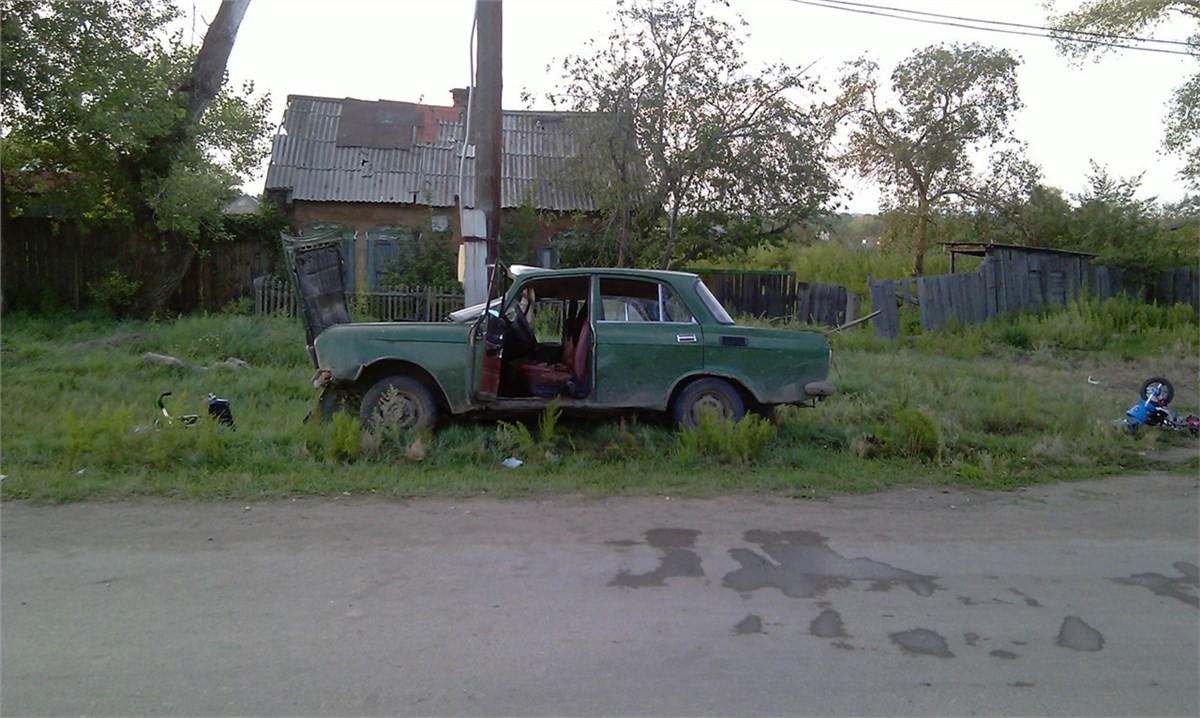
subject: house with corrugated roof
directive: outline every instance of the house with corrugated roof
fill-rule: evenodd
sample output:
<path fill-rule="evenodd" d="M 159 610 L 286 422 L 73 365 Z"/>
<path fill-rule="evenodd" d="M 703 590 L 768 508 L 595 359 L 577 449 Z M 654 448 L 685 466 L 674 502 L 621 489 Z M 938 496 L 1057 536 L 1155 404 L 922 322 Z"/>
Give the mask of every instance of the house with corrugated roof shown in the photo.
<path fill-rule="evenodd" d="M 449 107 L 383 100 L 370 101 L 290 95 L 282 124 L 274 140 L 265 185 L 266 195 L 285 211 L 296 235 L 340 235 L 347 269 L 347 286 L 365 290 L 378 289 L 390 270 L 410 254 L 422 237 L 431 233 L 457 246 L 463 240 L 459 225 L 459 196 L 471 208 L 474 195 L 474 145 L 465 136 L 467 91 L 453 90 L 454 105 Z M 544 220 L 527 261 L 549 266 L 554 263 L 553 239 L 596 208 L 590 196 L 572 190 L 562 176 L 569 160 L 580 152 L 580 113 L 509 111 L 502 112 L 501 222 L 505 213 L 532 206 Z"/>

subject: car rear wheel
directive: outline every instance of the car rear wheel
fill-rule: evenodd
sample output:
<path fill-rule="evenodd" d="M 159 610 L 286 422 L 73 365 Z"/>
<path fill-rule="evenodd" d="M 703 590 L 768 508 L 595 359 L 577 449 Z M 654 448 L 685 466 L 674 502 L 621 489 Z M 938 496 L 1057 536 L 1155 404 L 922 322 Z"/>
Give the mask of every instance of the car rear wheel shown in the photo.
<path fill-rule="evenodd" d="M 405 431 L 416 428 L 431 427 L 437 422 L 438 406 L 428 388 L 419 380 L 410 376 L 390 376 L 377 381 L 364 395 L 360 412 L 364 427 L 371 430 L 387 429 Z"/>
<path fill-rule="evenodd" d="M 739 393 L 729 382 L 716 378 L 705 378 L 694 382 L 686 386 L 675 399 L 672 412 L 677 426 L 688 431 L 699 427 L 700 418 L 704 412 L 712 412 L 719 417 L 735 422 L 739 421 L 745 414 L 745 405 Z"/>

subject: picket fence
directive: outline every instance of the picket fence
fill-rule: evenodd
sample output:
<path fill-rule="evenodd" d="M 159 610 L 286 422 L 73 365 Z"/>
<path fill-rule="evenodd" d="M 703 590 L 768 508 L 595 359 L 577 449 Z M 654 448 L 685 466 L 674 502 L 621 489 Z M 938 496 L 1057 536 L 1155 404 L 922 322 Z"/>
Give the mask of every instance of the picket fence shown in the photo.
<path fill-rule="evenodd" d="M 355 315 L 378 321 L 441 321 L 450 313 L 463 307 L 464 295 L 446 292 L 432 287 L 406 288 L 387 291 L 377 291 L 358 294 L 347 293 L 347 302 Z M 282 313 L 291 316 L 297 316 L 297 301 L 293 289 L 287 281 L 268 276 L 255 278 L 253 282 L 254 312 L 258 314 Z"/>
<path fill-rule="evenodd" d="M 761 273 L 755 272 L 705 272 L 700 275 L 721 303 L 735 314 L 774 320 L 783 319 L 834 327 L 856 319 L 861 299 L 844 287 L 813 282 L 798 282 L 794 273 L 786 272 Z M 463 307 L 464 295 L 444 292 L 431 288 L 402 288 L 392 291 L 348 294 L 348 301 L 358 314 L 382 321 L 441 321 L 451 312 Z M 258 277 L 253 282 L 254 311 L 258 314 L 284 313 L 295 317 L 297 310 L 295 295 L 287 281 L 272 277 Z"/>

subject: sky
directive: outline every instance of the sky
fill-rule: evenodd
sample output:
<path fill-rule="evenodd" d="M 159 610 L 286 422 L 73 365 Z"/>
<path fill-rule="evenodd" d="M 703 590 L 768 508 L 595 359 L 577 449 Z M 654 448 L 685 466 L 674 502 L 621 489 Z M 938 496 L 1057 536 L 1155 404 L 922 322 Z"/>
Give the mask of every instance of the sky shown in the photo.
<path fill-rule="evenodd" d="M 1006 48 L 1024 60 L 1017 76 L 1025 108 L 1016 115 L 1010 127 L 1028 145 L 1030 158 L 1042 167 L 1044 183 L 1074 195 L 1085 190 L 1093 159 L 1115 178 L 1142 176 L 1141 197 L 1176 202 L 1188 193 L 1176 177 L 1183 160 L 1160 153 L 1163 121 L 1171 91 L 1197 69 L 1191 57 L 1125 50 L 1112 51 L 1095 63 L 1071 64 L 1048 39 L 913 22 L 882 16 L 819 7 L 796 0 L 731 0 L 730 7 L 748 22 L 743 50 L 752 67 L 781 62 L 807 68 L 825 86 L 832 89 L 843 63 L 866 54 L 886 72 L 917 50 L 937 43 L 972 42 Z M 227 66 L 231 82 L 254 81 L 257 91 L 271 96 L 273 121 L 281 121 L 288 94 L 451 105 L 450 89 L 469 84 L 474 0 L 251 0 Z M 616 4 L 611 0 L 504 0 L 504 109 L 551 109 L 544 96 L 563 79 L 555 67 L 566 56 L 587 53 L 586 40 L 607 38 Z M 1048 22 L 1042 0 L 860 0 L 868 4 L 956 16 L 1042 26 Z M 220 0 L 177 0 L 189 18 L 185 29 L 199 44 Z M 879 196 L 874 188 L 845 177 L 851 192 L 841 197 L 844 210 L 877 212 Z M 1185 41 L 1190 29 L 1181 21 L 1160 25 L 1153 37 Z M 243 187 L 255 195 L 263 190 L 263 171 Z M 1058 0 L 1055 8 L 1070 9 L 1076 0 Z M 535 97 L 532 105 L 522 100 L 524 92 Z"/>

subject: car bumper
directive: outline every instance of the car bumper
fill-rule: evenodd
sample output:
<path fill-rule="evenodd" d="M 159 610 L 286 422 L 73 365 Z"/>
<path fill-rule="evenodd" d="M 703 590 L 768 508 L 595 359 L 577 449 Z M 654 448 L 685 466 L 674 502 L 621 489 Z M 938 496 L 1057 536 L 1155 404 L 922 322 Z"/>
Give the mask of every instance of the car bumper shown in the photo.
<path fill-rule="evenodd" d="M 806 383 L 804 388 L 805 392 L 810 398 L 823 399 L 832 396 L 836 394 L 836 388 L 831 382 L 823 381 L 814 381 Z"/>

